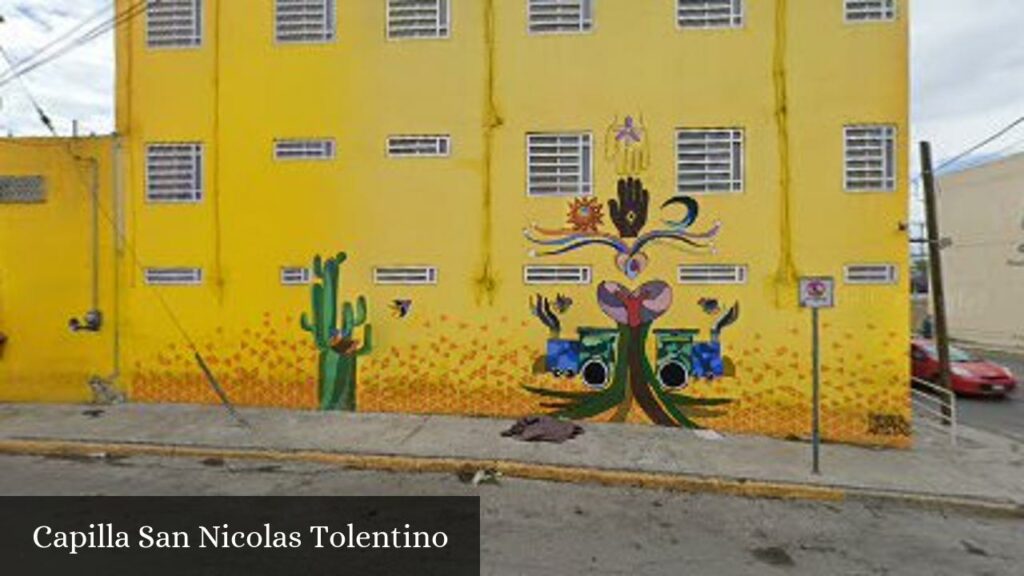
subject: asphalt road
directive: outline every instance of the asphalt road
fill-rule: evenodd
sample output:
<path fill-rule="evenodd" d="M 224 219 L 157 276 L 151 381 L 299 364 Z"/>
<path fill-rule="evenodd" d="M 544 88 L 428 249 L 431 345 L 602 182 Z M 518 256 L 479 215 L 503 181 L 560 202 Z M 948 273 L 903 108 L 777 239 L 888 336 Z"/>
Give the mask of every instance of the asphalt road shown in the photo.
<path fill-rule="evenodd" d="M 962 397 L 958 400 L 959 418 L 962 423 L 990 432 L 1003 435 L 1024 442 L 1024 356 L 998 352 L 972 349 L 972 351 L 985 358 L 1010 368 L 1021 383 L 1015 391 L 1003 399 L 970 398 Z"/>
<path fill-rule="evenodd" d="M 889 575 L 1018 576 L 1024 563 L 1024 533 L 1019 520 L 850 502 L 838 504 L 773 501 L 544 483 L 503 478 L 498 485 L 474 486 L 450 475 L 411 475 L 348 471 L 320 466 L 140 458 L 114 459 L 62 459 L 35 457 L 0 457 L 0 495 L 481 495 L 482 504 L 483 575 L 556 575 L 593 574 L 719 576 L 746 575 Z"/>

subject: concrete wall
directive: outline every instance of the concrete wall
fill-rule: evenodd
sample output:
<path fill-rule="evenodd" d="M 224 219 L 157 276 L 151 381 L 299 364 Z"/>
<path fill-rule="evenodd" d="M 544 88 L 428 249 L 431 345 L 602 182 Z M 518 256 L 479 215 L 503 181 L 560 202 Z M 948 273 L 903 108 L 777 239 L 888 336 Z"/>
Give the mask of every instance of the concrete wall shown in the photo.
<path fill-rule="evenodd" d="M 64 140 L 46 139 L 0 139 L 0 176 L 42 176 L 46 200 L 40 203 L 0 203 L 0 330 L 8 339 L 0 354 L 0 401 L 39 401 L 70 402 L 91 400 L 90 377 L 110 377 L 117 368 L 115 330 L 119 315 L 115 303 L 115 281 L 117 260 L 111 219 L 117 213 L 114 188 L 113 138 Z M 71 333 L 69 320 L 79 318 L 95 307 L 104 313 L 104 331 Z M 99 199 L 99 210 L 94 213 L 93 194 L 94 181 Z M 99 251 L 94 254 L 94 233 Z M 97 289 L 93 290 L 94 272 Z"/>
<path fill-rule="evenodd" d="M 1024 348 L 1024 253 L 1024 153 L 1008 158 L 941 178 L 939 200 L 941 234 L 952 240 L 952 246 L 943 251 L 944 276 L 951 333 L 956 338 L 1001 347 Z"/>
<path fill-rule="evenodd" d="M 835 440 L 904 445 L 909 416 L 908 379 L 907 237 L 899 228 L 907 217 L 907 13 L 892 22 L 847 24 L 840 1 L 802 0 L 749 2 L 743 27 L 726 30 L 679 30 L 672 0 L 603 0 L 596 3 L 594 31 L 581 35 L 528 35 L 524 0 L 453 0 L 451 37 L 438 40 L 390 41 L 385 38 L 385 2 L 338 2 L 338 39 L 324 44 L 284 45 L 274 42 L 272 1 L 206 2 L 202 46 L 180 50 L 146 48 L 144 16 L 123 28 L 118 38 L 118 132 L 124 134 L 125 232 L 140 266 L 127 265 L 121 280 L 123 384 L 137 402 L 217 402 L 193 356 L 198 350 L 235 403 L 316 409 L 323 404 L 324 377 L 352 381 L 358 410 L 519 416 L 560 405 L 576 417 L 690 425 L 785 436 L 807 434 L 810 420 L 810 317 L 795 306 L 798 275 L 842 275 L 847 263 L 895 264 L 899 281 L 871 286 L 839 284 L 839 308 L 823 313 L 825 434 Z M 675 130 L 710 127 L 742 128 L 745 142 L 743 190 L 695 197 L 701 212 L 687 234 L 719 230 L 712 249 L 680 249 L 678 242 L 655 242 L 640 252 L 649 265 L 637 278 L 626 276 L 606 242 L 548 258 L 530 257 L 540 247 L 523 237 L 527 227 L 563 228 L 573 198 L 534 198 L 526 195 L 526 137 L 530 132 L 587 131 L 594 135 L 594 201 L 605 210 L 603 232 L 622 243 L 607 215 L 621 176 L 641 177 L 651 196 L 647 233 L 680 216 L 682 204 L 662 205 L 676 196 Z M 614 379 L 604 390 L 590 390 L 577 378 L 559 378 L 543 368 L 549 332 L 531 312 L 531 297 L 572 300 L 561 316 L 563 339 L 575 341 L 578 328 L 604 329 L 618 336 Z M 366 325 L 337 335 L 334 350 L 300 326 L 300 315 L 331 316 L 311 304 L 311 286 L 282 286 L 280 267 L 301 265 L 344 251 L 339 297 L 354 304 L 366 296 Z M 894 124 L 898 131 L 896 192 L 846 193 L 843 184 L 843 126 L 868 123 Z M 721 377 L 692 380 L 685 390 L 663 390 L 654 379 L 661 353 L 646 329 L 676 329 L 709 344 L 712 326 L 736 303 L 740 318 L 721 333 Z M 204 199 L 195 205 L 153 204 L 144 200 L 146 144 L 185 141 L 205 145 Z M 642 120 L 649 163 L 623 174 L 604 138 L 629 116 Z M 384 153 L 388 134 L 450 133 L 453 153 L 447 158 L 394 159 Z M 329 137 L 337 140 L 338 157 L 330 162 L 274 162 L 273 140 L 291 137 Z M 676 281 L 679 264 L 746 265 L 747 281 L 733 285 L 684 286 Z M 591 266 L 593 281 L 583 285 L 526 285 L 524 265 L 554 263 Z M 646 284 L 644 322 L 631 327 L 598 301 L 598 288 L 631 290 Z M 440 277 L 434 286 L 387 286 L 373 283 L 375 266 L 436 265 Z M 206 273 L 201 286 L 156 289 L 145 284 L 142 270 L 149 266 L 198 266 Z"/>

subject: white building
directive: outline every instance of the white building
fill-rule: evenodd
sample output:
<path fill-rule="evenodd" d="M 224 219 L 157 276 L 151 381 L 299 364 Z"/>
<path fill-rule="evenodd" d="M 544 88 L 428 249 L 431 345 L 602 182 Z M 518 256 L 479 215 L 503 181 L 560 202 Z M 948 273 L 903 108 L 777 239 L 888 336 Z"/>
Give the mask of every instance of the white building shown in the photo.
<path fill-rule="evenodd" d="M 942 177 L 939 181 L 939 211 L 941 235 L 953 243 L 942 252 L 951 336 L 955 338 L 1000 347 L 1024 348 L 1024 153 Z"/>

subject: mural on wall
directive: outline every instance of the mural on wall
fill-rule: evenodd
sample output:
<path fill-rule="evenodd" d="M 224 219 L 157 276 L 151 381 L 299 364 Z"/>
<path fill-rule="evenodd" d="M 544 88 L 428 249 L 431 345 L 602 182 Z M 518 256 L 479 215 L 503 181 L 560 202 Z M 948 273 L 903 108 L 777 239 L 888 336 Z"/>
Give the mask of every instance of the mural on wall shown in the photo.
<path fill-rule="evenodd" d="M 357 361 L 359 357 L 367 355 L 372 351 L 372 326 L 367 321 L 367 303 L 363 296 L 358 297 L 355 304 L 344 302 L 342 306 L 341 325 L 338 324 L 338 303 L 340 295 L 340 268 L 347 258 L 345 252 L 324 260 L 318 255 L 313 262 L 313 270 L 316 280 L 311 287 L 312 315 L 303 312 L 300 321 L 302 329 L 310 333 L 319 352 L 319 403 L 322 410 L 356 411 Z M 362 327 L 362 341 L 357 338 L 357 330 Z"/>
<path fill-rule="evenodd" d="M 621 124 L 616 117 L 606 132 L 605 147 L 606 159 L 615 164 L 617 173 L 621 176 L 640 174 L 648 168 L 650 159 L 649 145 L 646 136 L 646 129 L 642 115 L 638 122 L 631 116 L 627 116 Z"/>
<path fill-rule="evenodd" d="M 723 355 L 720 337 L 723 330 L 739 321 L 739 303 L 724 312 L 717 300 L 702 298 L 698 305 L 708 315 L 719 315 L 707 341 L 700 341 L 698 329 L 652 329 L 654 322 L 670 310 L 673 302 L 673 289 L 664 280 L 651 280 L 634 289 L 614 281 L 601 282 L 596 297 L 602 312 L 615 322 L 616 328 L 580 328 L 578 339 L 562 339 L 561 321 L 546 299 L 539 295 L 531 301 L 531 310 L 549 330 L 546 359 L 546 371 L 563 378 L 580 378 L 588 390 L 575 391 L 555 390 L 526 386 L 527 390 L 546 399 L 542 405 L 555 415 L 579 420 L 609 414 L 612 421 L 625 421 L 635 402 L 650 421 L 660 425 L 700 428 L 697 419 L 721 415 L 717 408 L 732 402 L 725 398 L 699 398 L 683 392 L 697 380 L 711 381 L 731 373 L 731 363 Z M 676 244 L 692 249 L 713 250 L 722 223 L 716 222 L 704 232 L 690 231 L 700 216 L 699 202 L 688 196 L 676 195 L 659 205 L 663 213 L 683 209 L 681 216 L 664 215 L 659 226 L 647 232 L 651 195 L 639 175 L 648 167 L 649 156 L 644 125 L 627 116 L 623 124 L 613 123 L 606 138 L 606 158 L 615 163 L 619 176 L 616 197 L 608 201 L 608 215 L 618 234 L 601 231 L 604 213 L 597 198 L 577 199 L 569 204 L 568 229 L 546 228 L 534 224 L 523 233 L 529 242 L 541 248 L 530 251 L 532 257 L 556 256 L 592 247 L 612 250 L 616 266 L 628 280 L 637 280 L 646 270 L 650 261 L 647 249 L 660 244 Z M 656 344 L 656 361 L 652 364 L 646 353 L 652 333 Z"/>
<path fill-rule="evenodd" d="M 394 316 L 399 319 L 403 319 L 408 317 L 412 310 L 412 300 L 408 299 L 396 299 L 391 303 L 390 308 Z"/>

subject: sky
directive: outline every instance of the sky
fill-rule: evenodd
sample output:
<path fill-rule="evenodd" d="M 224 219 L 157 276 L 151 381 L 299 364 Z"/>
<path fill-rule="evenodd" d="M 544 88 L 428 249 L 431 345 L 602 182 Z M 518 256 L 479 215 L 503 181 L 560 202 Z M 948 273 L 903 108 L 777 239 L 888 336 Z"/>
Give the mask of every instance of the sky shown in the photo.
<path fill-rule="evenodd" d="M 912 140 L 930 139 L 938 161 L 961 152 L 1024 114 L 1024 0 L 914 0 L 912 6 Z M 27 86 L 54 121 L 59 134 L 70 134 L 72 119 L 78 119 L 81 133 L 107 133 L 113 130 L 113 41 L 109 34 L 23 77 Z M 0 13 L 7 21 L 0 25 L 0 44 L 18 61 L 85 18 L 111 6 L 111 0 L 0 0 Z M 0 86 L 0 134 L 24 135 L 46 134 L 21 86 L 16 82 Z M 1024 151 L 1024 125 L 969 159 L 967 163 Z M 915 146 L 912 173 L 918 173 Z"/>

